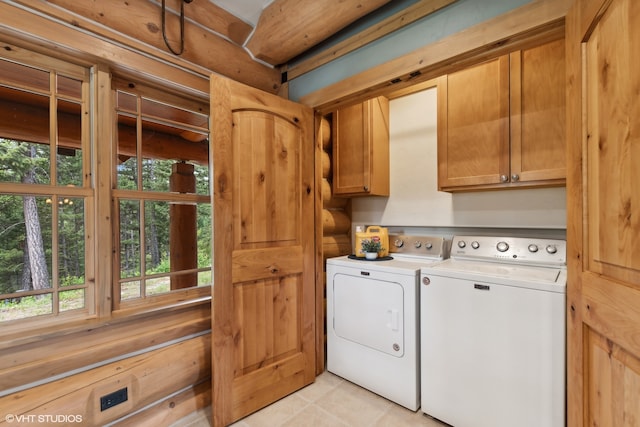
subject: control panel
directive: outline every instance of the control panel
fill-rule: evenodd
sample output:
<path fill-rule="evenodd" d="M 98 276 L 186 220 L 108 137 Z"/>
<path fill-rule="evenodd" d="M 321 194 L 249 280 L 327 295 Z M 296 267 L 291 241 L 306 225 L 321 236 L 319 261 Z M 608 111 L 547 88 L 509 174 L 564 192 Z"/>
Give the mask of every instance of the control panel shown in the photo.
<path fill-rule="evenodd" d="M 389 237 L 390 255 L 398 254 L 417 256 L 425 256 L 432 257 L 445 256 L 447 249 L 444 237 L 425 236 L 421 236 L 398 234 L 390 234 Z"/>
<path fill-rule="evenodd" d="M 463 258 L 501 261 L 502 262 L 525 263 L 545 265 L 566 265 L 566 241 L 557 239 L 546 239 L 511 237 L 473 236 L 454 236 L 452 243 L 451 258 Z"/>

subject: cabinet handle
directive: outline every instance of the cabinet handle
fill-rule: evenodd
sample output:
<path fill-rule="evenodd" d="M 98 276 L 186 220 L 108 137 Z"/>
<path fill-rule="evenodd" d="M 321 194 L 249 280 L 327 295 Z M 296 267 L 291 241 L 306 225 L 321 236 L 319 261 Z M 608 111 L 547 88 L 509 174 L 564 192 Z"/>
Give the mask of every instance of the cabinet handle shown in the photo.
<path fill-rule="evenodd" d="M 519 179 L 519 175 L 517 174 L 513 174 L 512 177 L 511 176 L 513 182 L 517 182 Z"/>
<path fill-rule="evenodd" d="M 509 178 L 508 175 L 501 175 L 500 177 L 500 181 L 504 183 L 504 182 L 508 182 Z"/>
<path fill-rule="evenodd" d="M 369 191 L 369 187 L 367 186 L 365 186 L 363 187 L 364 191 Z"/>

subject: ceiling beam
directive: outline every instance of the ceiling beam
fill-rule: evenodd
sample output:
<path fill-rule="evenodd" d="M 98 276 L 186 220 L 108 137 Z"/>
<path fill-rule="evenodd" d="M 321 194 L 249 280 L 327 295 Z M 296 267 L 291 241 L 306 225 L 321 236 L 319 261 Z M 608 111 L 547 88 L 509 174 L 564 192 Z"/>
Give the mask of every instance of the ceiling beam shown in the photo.
<path fill-rule="evenodd" d="M 190 20 L 186 20 L 184 34 L 184 53 L 178 57 L 169 53 L 162 37 L 161 8 L 156 2 L 144 0 L 131 1 L 115 0 L 86 1 L 68 0 L 50 0 L 46 2 L 36 2 L 24 0 L 15 0 L 29 9 L 64 23 L 71 28 L 77 28 L 97 36 L 96 45 L 101 41 L 111 41 L 116 47 L 125 46 L 161 60 L 193 68 L 206 69 L 206 76 L 214 72 L 259 89 L 274 93 L 279 89 L 281 76 L 279 71 L 253 60 L 243 48 Z M 179 10 L 180 4 L 178 0 L 167 0 L 167 12 L 166 21 L 167 37 L 174 47 L 179 46 L 180 41 L 179 19 L 172 10 Z M 37 28 L 34 26 L 29 33 L 51 33 L 44 39 L 55 40 L 57 36 L 51 26 Z M 185 5 L 185 16 L 195 11 L 187 11 L 194 3 Z M 111 49 L 101 49 L 100 54 L 107 52 Z M 88 48 L 87 53 L 94 52 Z"/>
<path fill-rule="evenodd" d="M 253 34 L 246 45 L 247 49 L 257 58 L 273 65 L 280 65 L 319 43 L 356 20 L 386 4 L 389 0 L 325 0 L 275 0 L 263 11 Z"/>
<path fill-rule="evenodd" d="M 422 0 L 410 6 L 350 37 L 299 63 L 287 68 L 288 80 L 293 79 L 325 64 L 341 57 L 412 23 L 453 3 L 458 0 Z"/>

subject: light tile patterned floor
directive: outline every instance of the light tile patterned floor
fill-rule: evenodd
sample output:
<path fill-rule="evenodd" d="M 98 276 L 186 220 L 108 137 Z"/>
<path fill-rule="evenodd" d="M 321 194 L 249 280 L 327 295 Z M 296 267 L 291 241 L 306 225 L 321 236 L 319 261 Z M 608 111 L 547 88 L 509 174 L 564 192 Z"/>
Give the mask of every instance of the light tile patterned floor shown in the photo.
<path fill-rule="evenodd" d="M 400 427 L 405 426 L 442 427 L 446 425 L 424 415 L 421 411 L 414 412 L 385 399 L 326 371 L 318 377 L 314 383 L 287 397 L 233 424 L 232 427 L 304 427 L 308 426 L 319 427 Z M 203 411 L 194 413 L 173 424 L 173 427 L 199 427 L 210 426 L 210 407 Z"/>

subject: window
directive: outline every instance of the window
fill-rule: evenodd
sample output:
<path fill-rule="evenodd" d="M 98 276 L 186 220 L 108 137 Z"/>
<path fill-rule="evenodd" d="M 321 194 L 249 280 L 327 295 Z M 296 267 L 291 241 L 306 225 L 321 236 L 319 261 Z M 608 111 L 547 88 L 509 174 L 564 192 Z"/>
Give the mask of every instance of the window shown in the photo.
<path fill-rule="evenodd" d="M 150 304 L 170 304 L 187 299 L 210 296 L 212 239 L 208 127 L 208 105 L 204 102 L 125 80 L 112 79 L 112 92 L 92 80 L 110 79 L 108 72 L 76 65 L 24 50 L 0 52 L 0 326 L 14 325 L 1 331 L 8 333 L 26 328 L 35 332 L 39 326 L 51 325 L 51 319 L 70 321 L 109 316 L 113 310 L 144 308 Z M 108 137 L 103 125 L 110 121 L 114 125 L 111 152 L 102 145 Z M 112 105 L 114 115 L 96 114 L 93 105 Z M 98 265 L 96 259 L 114 253 L 112 265 Z M 104 206 L 112 200 L 111 212 L 98 212 L 98 206 Z M 97 295 L 112 296 L 98 300 Z"/>
<path fill-rule="evenodd" d="M 30 53 L 25 53 L 25 59 L 0 57 L 0 202 L 0 323 L 24 319 L 37 319 L 45 316 L 86 317 L 94 313 L 94 274 L 91 254 L 93 221 L 88 213 L 93 205 L 91 154 L 89 144 L 90 126 L 89 101 L 90 85 L 88 69 Z"/>
<path fill-rule="evenodd" d="M 114 164 L 115 187 L 114 191 L 115 233 L 118 250 L 114 268 L 116 309 L 169 297 L 177 292 L 185 292 L 189 295 L 210 295 L 210 289 L 201 289 L 212 283 L 211 266 L 211 202 L 209 186 L 208 106 L 128 81 L 115 79 L 117 137 L 115 143 L 116 160 Z"/>

